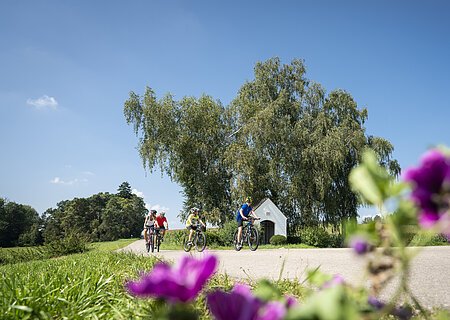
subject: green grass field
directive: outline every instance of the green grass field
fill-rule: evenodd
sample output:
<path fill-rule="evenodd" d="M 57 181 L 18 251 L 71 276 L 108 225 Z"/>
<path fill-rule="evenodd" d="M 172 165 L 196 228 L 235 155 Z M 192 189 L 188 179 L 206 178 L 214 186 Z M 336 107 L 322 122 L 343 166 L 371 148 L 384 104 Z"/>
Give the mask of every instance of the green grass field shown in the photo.
<path fill-rule="evenodd" d="M 129 239 L 116 241 L 92 244 L 90 252 L 50 259 L 7 264 L 0 267 L 0 313 L 3 319 L 152 319 L 158 307 L 158 303 L 153 300 L 138 299 L 131 296 L 124 290 L 124 283 L 129 279 L 136 279 L 142 271 L 147 271 L 151 270 L 156 260 L 152 257 L 112 252 L 136 240 Z M 303 286 L 298 283 L 290 281 L 283 281 L 278 283 L 281 290 L 301 297 L 304 292 Z M 210 282 L 209 287 L 218 287 L 228 289 L 232 287 L 233 281 L 225 276 L 216 275 Z M 200 311 L 202 319 L 209 319 L 208 312 L 206 308 L 204 298 L 200 297 L 195 304 L 195 308 Z"/>
<path fill-rule="evenodd" d="M 124 289 L 124 285 L 127 280 L 134 280 L 138 278 L 140 273 L 150 271 L 157 260 L 151 256 L 142 256 L 126 253 L 117 253 L 113 251 L 131 243 L 137 239 L 126 239 L 117 241 L 91 244 L 89 252 L 55 258 L 7 264 L 0 266 L 0 311 L 1 319 L 141 319 L 154 319 L 161 304 L 151 299 L 138 299 L 129 295 Z M 290 294 L 302 301 L 309 290 L 302 284 L 297 281 L 282 280 L 275 284 L 281 292 Z M 221 288 L 228 290 L 233 286 L 234 280 L 223 275 L 216 275 L 210 281 L 207 290 L 215 288 Z M 211 319 L 206 306 L 204 296 L 200 296 L 194 303 L 194 307 L 200 314 L 200 319 Z M 263 246 L 260 248 L 279 248 L 272 246 Z M 27 251 L 24 248 L 11 250 Z M 449 313 L 443 313 L 445 317 Z"/>

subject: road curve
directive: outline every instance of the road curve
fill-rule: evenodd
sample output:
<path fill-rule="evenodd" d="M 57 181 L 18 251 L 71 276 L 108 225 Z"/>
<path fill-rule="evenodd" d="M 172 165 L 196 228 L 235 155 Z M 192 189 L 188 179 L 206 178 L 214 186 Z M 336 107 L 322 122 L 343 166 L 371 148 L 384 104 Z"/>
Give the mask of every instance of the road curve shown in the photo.
<path fill-rule="evenodd" d="M 237 279 L 255 279 L 266 278 L 274 280 L 278 279 L 281 273 L 281 278 L 305 280 L 307 269 L 313 269 L 319 267 L 321 271 L 330 274 L 341 274 L 347 282 L 353 285 L 366 285 L 364 274 L 366 261 L 362 258 L 355 255 L 351 249 L 344 248 L 336 249 L 259 249 L 253 252 L 245 248 L 241 251 L 237 252 L 233 250 L 208 250 L 218 256 L 220 262 L 219 271 Z M 412 262 L 410 284 L 412 292 L 421 303 L 428 308 L 437 307 L 450 309 L 450 245 L 440 247 L 430 247 L 418 248 L 418 254 Z M 199 256 L 205 254 L 194 252 L 190 253 L 174 250 L 165 250 L 161 247 L 161 252 L 154 255 L 169 261 L 176 261 L 182 256 L 188 254 Z M 144 240 L 139 240 L 120 250 L 140 254 L 149 255 L 145 250 Z M 393 293 L 398 282 L 394 279 L 384 291 L 382 297 L 386 298 Z"/>

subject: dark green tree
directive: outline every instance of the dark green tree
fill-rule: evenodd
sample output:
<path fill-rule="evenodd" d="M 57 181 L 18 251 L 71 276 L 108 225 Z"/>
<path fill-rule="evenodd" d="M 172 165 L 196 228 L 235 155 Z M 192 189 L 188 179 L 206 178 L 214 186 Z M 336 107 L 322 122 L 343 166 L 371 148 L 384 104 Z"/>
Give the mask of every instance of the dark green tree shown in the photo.
<path fill-rule="evenodd" d="M 50 242 L 64 238 L 74 234 L 81 237 L 95 241 L 116 240 L 120 238 L 128 238 L 132 236 L 138 236 L 141 231 L 145 215 L 147 211 L 143 199 L 131 193 L 131 186 L 127 183 L 121 183 L 118 194 L 100 193 L 93 195 L 88 198 L 76 198 L 72 200 L 61 201 L 55 209 L 50 208 L 43 214 L 44 228 L 44 236 L 45 242 Z"/>
<path fill-rule="evenodd" d="M 117 195 L 120 197 L 128 199 L 131 199 L 133 195 L 132 192 L 131 186 L 128 182 L 124 182 L 118 187 L 118 191 Z"/>
<path fill-rule="evenodd" d="M 4 199 L 0 198 L 0 246 L 5 247 L 31 245 L 39 244 L 40 240 L 41 240 L 39 227 L 41 222 L 37 211 L 30 206 L 8 201 Z"/>

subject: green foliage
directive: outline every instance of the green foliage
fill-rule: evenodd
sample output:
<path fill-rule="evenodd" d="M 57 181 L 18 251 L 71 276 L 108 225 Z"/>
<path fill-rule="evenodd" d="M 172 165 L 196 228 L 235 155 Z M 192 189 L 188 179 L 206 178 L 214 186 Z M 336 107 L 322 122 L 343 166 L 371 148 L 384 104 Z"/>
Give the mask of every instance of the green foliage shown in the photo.
<path fill-rule="evenodd" d="M 139 236 L 142 230 L 145 215 L 147 212 L 143 199 L 131 193 L 131 187 L 126 181 L 120 185 L 118 195 L 106 193 L 99 193 L 87 198 L 77 198 L 70 200 L 59 202 L 56 209 L 51 208 L 46 211 L 44 215 L 44 238 L 46 243 L 63 239 L 69 234 L 73 232 L 85 236 L 92 241 L 111 241 L 123 238 L 131 238 Z"/>
<path fill-rule="evenodd" d="M 344 287 L 340 286 L 321 291 L 316 294 L 309 297 L 300 308 L 290 310 L 285 320 L 306 319 L 337 320 L 345 320 L 360 319 L 359 312 L 359 307 L 357 303 L 348 293 Z"/>
<path fill-rule="evenodd" d="M 156 99 L 153 90 L 147 87 L 142 97 L 132 92 L 124 107 L 124 114 L 128 124 L 133 124 L 136 134 L 141 136 L 139 146 L 139 151 L 145 167 L 152 171 L 155 166 L 159 166 L 162 172 L 167 173 L 169 177 L 181 185 L 186 198 L 184 211 L 181 215 L 181 221 L 186 219 L 185 213 L 193 206 L 201 206 L 204 211 L 212 214 L 208 214 L 208 222 L 217 223 L 226 219 L 223 213 L 227 211 L 230 201 L 228 192 L 230 176 L 224 163 L 227 131 L 225 111 L 221 103 L 206 95 L 199 98 L 186 97 L 176 102 L 169 93 L 160 100 Z"/>
<path fill-rule="evenodd" d="M 132 238 L 134 239 L 120 239 L 116 241 L 104 242 L 98 242 L 89 244 L 88 247 L 89 250 L 108 251 L 114 251 L 127 246 L 132 243 L 138 240 L 137 238 Z"/>
<path fill-rule="evenodd" d="M 71 233 L 63 239 L 59 239 L 46 243 L 45 246 L 50 256 L 55 257 L 72 254 L 77 253 L 81 253 L 87 251 L 87 239 L 80 235 L 75 233 Z"/>
<path fill-rule="evenodd" d="M 207 229 L 206 234 L 207 247 L 219 247 L 227 245 L 226 239 L 231 238 L 227 235 L 224 239 L 223 237 L 224 235 L 221 231 L 221 229 Z M 164 246 L 171 245 L 178 246 L 178 248 L 182 248 L 184 237 L 188 235 L 189 230 L 170 230 L 166 232 L 164 242 Z M 231 236 L 232 239 L 232 234 Z"/>
<path fill-rule="evenodd" d="M 210 247 L 215 247 L 224 246 L 226 245 L 224 240 L 221 236 L 220 230 L 214 229 L 208 229 L 206 232 L 207 246 Z"/>
<path fill-rule="evenodd" d="M 414 236 L 409 244 L 411 246 L 436 246 L 449 245 L 450 243 L 446 236 L 442 234 L 438 234 L 424 230 L 422 230 L 414 234 Z"/>
<path fill-rule="evenodd" d="M 181 229 L 183 230 L 168 230 L 165 235 L 164 242 L 164 244 L 173 244 L 182 248 L 184 238 L 187 233 L 187 230 Z"/>
<path fill-rule="evenodd" d="M 377 154 L 380 164 L 389 169 L 392 176 L 399 173 L 398 163 L 390 157 L 394 148 L 387 140 L 366 135 L 364 125 L 368 115 L 366 109 L 360 109 L 350 94 L 341 90 L 332 91 L 328 95 L 320 85 L 310 81 L 305 76 L 306 68 L 302 60 L 295 59 L 289 64 L 282 64 L 278 57 L 255 64 L 253 79 L 243 84 L 238 93 L 229 106 L 224 107 L 210 96 L 186 97 L 177 102 L 170 93 L 158 101 L 152 89 L 147 87 L 142 97 L 132 91 L 124 106 L 124 113 L 127 123 L 132 125 L 139 140 L 139 151 L 145 167 L 152 170 L 157 166 L 171 178 L 182 186 L 185 197 L 185 209 L 199 205 L 207 213 L 208 221 L 221 226 L 233 217 L 226 214 L 238 206 L 246 195 L 251 195 L 256 201 L 270 196 L 288 218 L 288 224 L 292 231 L 303 225 L 312 226 L 328 223 L 337 228 L 342 221 L 357 216 L 358 199 L 351 191 L 348 176 L 351 170 L 359 163 L 362 152 L 365 148 L 371 148 Z"/>
<path fill-rule="evenodd" d="M 287 239 L 287 243 L 290 244 L 300 244 L 301 242 L 301 237 L 296 235 L 288 235 Z"/>
<path fill-rule="evenodd" d="M 150 270 L 156 260 L 145 257 L 140 257 L 128 254 L 120 254 L 92 252 L 55 259 L 10 265 L 0 266 L 0 285 L 2 289 L 0 296 L 0 313 L 3 319 L 79 319 L 88 319 L 105 318 L 130 319 L 143 319 L 151 316 L 154 305 L 147 300 L 140 300 L 130 297 L 125 291 L 123 287 L 125 280 L 135 278 L 141 270 Z"/>
<path fill-rule="evenodd" d="M 19 245 L 21 246 L 32 245 L 36 245 L 42 243 L 42 238 L 40 228 L 42 223 L 36 210 L 29 206 L 15 203 L 2 198 L 0 198 L 0 247 L 11 247 Z"/>
<path fill-rule="evenodd" d="M 231 220 L 227 222 L 219 229 L 219 231 L 218 232 L 223 246 L 230 246 L 233 244 L 234 238 L 234 234 L 237 229 L 237 225 L 236 221 L 232 220 Z"/>
<path fill-rule="evenodd" d="M 269 243 L 273 245 L 283 245 L 287 243 L 287 238 L 285 236 L 281 235 L 274 235 L 269 239 Z"/>
<path fill-rule="evenodd" d="M 28 262 L 28 261 L 45 259 L 49 258 L 49 256 L 47 248 L 43 246 L 35 246 L 37 247 L 9 248 L 0 248 L 0 265 L 7 264 L 11 264 L 23 262 Z"/>
<path fill-rule="evenodd" d="M 377 159 L 377 155 L 373 151 L 368 149 L 363 153 L 363 161 L 360 166 L 354 169 L 351 173 L 349 179 L 353 190 L 361 195 L 364 202 L 370 204 L 382 207 L 387 199 L 399 195 L 404 190 L 405 185 L 398 183 L 394 183 L 393 176 L 389 174 L 385 168 L 379 165 L 380 160 Z M 414 212 L 414 210 L 408 210 L 408 212 Z"/>
<path fill-rule="evenodd" d="M 133 197 L 131 185 L 127 182 L 123 182 L 118 188 L 118 192 L 117 194 L 118 196 L 126 199 L 130 199 Z"/>
<path fill-rule="evenodd" d="M 328 231 L 321 227 L 307 227 L 300 230 L 300 235 L 301 243 L 316 247 L 324 248 L 331 247 L 341 247 L 343 241 L 341 235 L 328 233 Z"/>

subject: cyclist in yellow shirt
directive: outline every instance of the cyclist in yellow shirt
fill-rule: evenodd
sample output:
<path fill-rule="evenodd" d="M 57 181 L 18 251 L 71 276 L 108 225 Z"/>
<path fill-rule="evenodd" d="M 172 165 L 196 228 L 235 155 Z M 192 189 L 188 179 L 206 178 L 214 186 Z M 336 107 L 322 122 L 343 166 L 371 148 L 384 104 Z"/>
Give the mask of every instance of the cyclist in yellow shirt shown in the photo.
<path fill-rule="evenodd" d="M 190 231 L 188 241 L 188 245 L 192 245 L 192 236 L 194 232 L 197 228 L 198 224 L 199 223 L 203 225 L 203 227 L 206 227 L 206 224 L 200 219 L 199 214 L 200 209 L 193 207 L 191 210 L 186 222 L 186 228 Z"/>

